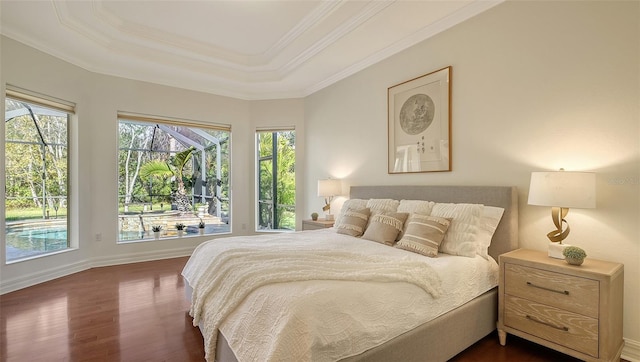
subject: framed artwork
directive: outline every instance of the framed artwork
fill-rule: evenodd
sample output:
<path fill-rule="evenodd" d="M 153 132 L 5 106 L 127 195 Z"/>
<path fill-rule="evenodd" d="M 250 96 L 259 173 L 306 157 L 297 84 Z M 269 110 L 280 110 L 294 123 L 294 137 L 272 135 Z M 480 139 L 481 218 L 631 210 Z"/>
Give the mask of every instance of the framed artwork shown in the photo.
<path fill-rule="evenodd" d="M 449 66 L 388 88 L 388 174 L 445 171 L 451 171 L 451 66 Z"/>

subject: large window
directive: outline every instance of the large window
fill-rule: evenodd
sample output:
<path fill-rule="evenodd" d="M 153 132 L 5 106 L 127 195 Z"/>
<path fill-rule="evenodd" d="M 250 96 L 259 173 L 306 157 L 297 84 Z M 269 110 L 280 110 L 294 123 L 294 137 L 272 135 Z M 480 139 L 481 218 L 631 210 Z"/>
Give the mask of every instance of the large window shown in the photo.
<path fill-rule="evenodd" d="M 69 173 L 68 164 L 69 114 L 73 112 L 73 106 L 28 94 L 8 89 L 5 101 L 5 183 L 6 261 L 10 262 L 56 252 L 69 248 L 68 217 L 69 213 L 68 187 Z"/>
<path fill-rule="evenodd" d="M 119 211 L 119 242 L 126 242 L 154 238 L 177 237 L 230 232 L 230 132 L 230 126 L 213 126 L 194 123 L 121 114 L 119 118 L 119 192 L 118 199 Z"/>
<path fill-rule="evenodd" d="M 256 132 L 257 148 L 257 170 L 258 178 L 257 183 L 258 203 L 257 208 L 258 230 L 295 230 L 295 194 L 296 190 L 295 177 L 295 130 L 264 130 Z"/>

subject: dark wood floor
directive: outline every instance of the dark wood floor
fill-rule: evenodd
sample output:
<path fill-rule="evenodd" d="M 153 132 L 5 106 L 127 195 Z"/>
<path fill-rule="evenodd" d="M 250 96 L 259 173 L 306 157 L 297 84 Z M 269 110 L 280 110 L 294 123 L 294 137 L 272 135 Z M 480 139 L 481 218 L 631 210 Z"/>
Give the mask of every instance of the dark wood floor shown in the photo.
<path fill-rule="evenodd" d="M 204 361 L 203 338 L 198 329 L 193 327 L 187 312 L 189 307 L 184 297 L 184 286 L 180 273 L 187 258 L 178 258 L 165 260 L 99 268 L 95 268 L 0 296 L 0 361 Z M 491 334 L 454 358 L 453 361 L 578 361 L 567 356 L 512 336 L 508 337 L 507 347 L 499 346 L 497 335 Z"/>

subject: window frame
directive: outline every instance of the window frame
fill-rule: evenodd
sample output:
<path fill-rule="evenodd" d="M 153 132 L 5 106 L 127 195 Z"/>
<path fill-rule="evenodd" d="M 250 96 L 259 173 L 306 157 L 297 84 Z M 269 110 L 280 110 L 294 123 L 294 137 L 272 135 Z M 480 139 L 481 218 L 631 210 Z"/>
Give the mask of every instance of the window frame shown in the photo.
<path fill-rule="evenodd" d="M 64 162 L 65 166 L 64 189 L 59 190 L 59 195 L 54 197 L 59 200 L 53 203 L 60 203 L 60 198 L 64 196 L 66 211 L 64 222 L 64 228 L 66 245 L 62 248 L 10 259 L 7 250 L 8 242 L 7 210 L 7 193 L 2 202 L 3 213 L 5 221 L 3 229 L 4 240 L 2 256 L 3 261 L 6 265 L 50 256 L 76 249 L 78 245 L 74 238 L 75 232 L 73 228 L 76 222 L 75 211 L 74 186 L 74 161 L 75 157 L 73 143 L 75 131 L 75 104 L 67 101 L 10 85 L 6 85 L 4 97 L 5 109 L 5 123 L 2 134 L 2 142 L 5 159 L 1 165 L 5 175 L 2 184 L 6 187 L 7 166 L 6 161 L 6 152 L 8 143 L 18 143 L 30 145 L 40 145 L 44 150 L 42 161 L 43 170 L 41 177 L 45 175 L 47 170 L 46 151 L 47 146 L 64 147 Z M 6 107 L 8 100 L 21 103 L 26 107 L 39 137 L 40 142 L 25 140 L 14 140 L 7 142 L 6 124 L 14 118 L 7 120 Z M 47 116 L 64 117 L 64 128 L 65 136 L 64 143 L 56 143 L 45 140 L 47 132 L 43 132 L 34 108 L 40 108 L 46 112 L 53 112 Z M 55 215 L 50 215 L 48 209 L 45 205 L 47 201 L 46 185 L 42 190 L 43 194 L 37 198 L 42 200 L 42 207 L 43 211 L 42 220 L 57 219 L 58 210 L 54 205 Z M 55 239 L 60 239 L 57 230 Z"/>
<path fill-rule="evenodd" d="M 255 166 L 256 173 L 255 188 L 256 192 L 255 211 L 255 232 L 286 232 L 295 231 L 296 219 L 296 198 L 295 185 L 296 181 L 295 164 L 295 127 L 280 127 L 278 128 L 258 128 L 255 132 L 255 145 L 256 149 L 255 153 L 256 161 Z M 293 164 L 294 170 L 293 174 L 294 188 L 293 192 L 294 196 L 294 205 L 289 205 L 281 204 L 279 198 L 278 186 L 279 182 L 278 174 L 279 176 L 278 161 L 279 156 L 278 147 L 278 139 L 280 134 L 286 132 L 293 132 L 294 138 L 293 150 L 294 154 Z M 290 228 L 284 228 L 262 227 L 262 209 L 263 205 L 270 205 L 270 219 L 274 225 L 282 226 L 277 210 L 280 207 L 291 207 L 294 209 L 289 211 L 293 216 L 293 223 Z M 261 161 L 271 161 L 271 176 L 270 188 L 272 199 L 268 200 L 262 199 L 261 190 L 262 182 Z M 260 142 L 260 134 L 271 134 L 271 151 L 270 155 L 266 156 L 261 155 Z"/>
<path fill-rule="evenodd" d="M 179 127 L 187 129 L 202 137 L 217 138 L 206 132 L 208 130 L 227 132 L 228 136 L 218 143 L 217 151 L 221 156 L 216 158 L 216 172 L 221 172 L 223 160 L 218 158 L 226 158 L 227 178 L 227 185 L 223 184 L 221 178 L 216 177 L 214 185 L 216 191 L 209 195 L 205 193 L 206 182 L 204 177 L 206 170 L 202 173 L 202 179 L 197 180 L 204 194 L 191 193 L 191 201 L 196 195 L 199 199 L 216 197 L 216 214 L 229 226 L 217 228 L 209 224 L 205 227 L 211 231 L 206 232 L 202 229 L 198 229 L 200 233 L 194 233 L 194 226 L 186 225 L 186 236 L 231 234 L 231 219 L 232 215 L 231 204 L 231 140 L 232 136 L 231 125 L 211 123 L 166 117 L 151 116 L 119 111 L 117 117 L 118 127 L 118 146 L 117 150 L 118 174 L 118 231 L 117 244 L 124 244 L 157 240 L 150 231 L 152 225 L 144 225 L 144 221 L 140 221 L 143 226 L 139 238 L 123 239 L 121 234 L 123 230 L 120 211 L 122 195 L 120 193 L 121 184 L 120 165 L 120 152 L 128 148 L 122 148 L 120 144 L 122 122 L 153 127 L 159 129 L 185 148 L 193 146 L 198 142 L 181 134 L 170 127 Z M 206 150 L 214 146 L 199 145 L 192 153 L 188 162 L 191 166 L 195 165 L 202 166 L 202 161 L 198 157 L 205 157 Z M 165 240 L 174 237 L 182 237 L 183 233 L 177 233 L 174 224 L 166 225 L 165 232 L 159 239 Z M 173 156 L 183 151 L 176 152 L 169 150 L 152 150 L 152 143 L 148 149 L 140 149 L 136 151 L 155 153 L 167 153 Z M 206 214 L 198 213 L 195 208 L 188 213 L 206 223 Z M 226 206 L 226 216 L 222 209 L 223 199 Z M 189 220 L 193 225 L 198 224 L 197 220 Z M 168 228 L 172 231 L 169 236 L 166 232 Z M 195 184 L 190 186 L 192 191 L 196 188 Z M 228 143 L 223 148 L 222 143 Z M 227 154 L 223 155 L 224 148 Z M 227 194 L 226 198 L 221 195 Z M 141 212 L 141 219 L 144 212 Z M 175 230 L 176 235 L 172 235 Z"/>

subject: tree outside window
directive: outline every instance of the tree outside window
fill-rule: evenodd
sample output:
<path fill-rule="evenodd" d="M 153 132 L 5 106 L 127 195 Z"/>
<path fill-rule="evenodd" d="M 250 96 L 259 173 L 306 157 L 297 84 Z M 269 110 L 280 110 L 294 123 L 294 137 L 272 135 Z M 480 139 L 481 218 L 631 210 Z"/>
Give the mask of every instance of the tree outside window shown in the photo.
<path fill-rule="evenodd" d="M 257 145 L 258 203 L 257 207 L 258 221 L 257 230 L 295 230 L 295 210 L 296 200 L 295 195 L 296 191 L 295 176 L 295 131 L 290 129 L 285 131 L 257 131 Z"/>

